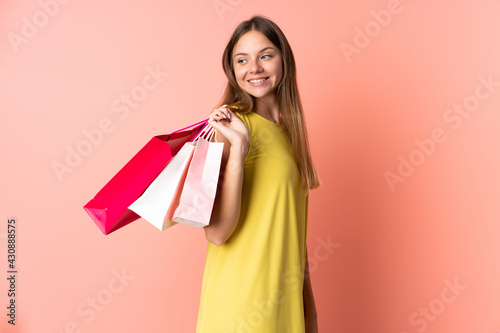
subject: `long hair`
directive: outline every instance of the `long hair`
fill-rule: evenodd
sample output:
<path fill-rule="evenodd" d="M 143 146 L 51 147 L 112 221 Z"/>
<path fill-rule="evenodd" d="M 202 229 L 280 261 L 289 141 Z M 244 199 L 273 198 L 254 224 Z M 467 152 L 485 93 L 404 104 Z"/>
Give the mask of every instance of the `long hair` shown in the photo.
<path fill-rule="evenodd" d="M 312 162 L 303 110 L 297 86 L 295 60 L 290 46 L 284 34 L 276 24 L 263 16 L 255 15 L 250 19 L 239 24 L 233 33 L 224 51 L 222 59 L 222 66 L 228 80 L 224 93 L 219 105 L 224 104 L 237 107 L 236 112 L 246 113 L 252 110 L 254 106 L 253 96 L 240 88 L 235 78 L 232 55 L 233 50 L 240 37 L 247 32 L 255 30 L 265 35 L 280 51 L 282 59 L 282 78 L 276 89 L 277 102 L 283 128 L 290 141 L 300 173 L 301 182 L 304 189 L 313 189 L 322 184 Z"/>

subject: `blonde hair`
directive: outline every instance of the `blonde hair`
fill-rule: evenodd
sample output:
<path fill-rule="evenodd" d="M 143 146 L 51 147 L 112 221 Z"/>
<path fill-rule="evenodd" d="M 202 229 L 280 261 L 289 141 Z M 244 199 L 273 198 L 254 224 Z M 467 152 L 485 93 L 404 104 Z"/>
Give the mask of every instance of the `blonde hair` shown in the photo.
<path fill-rule="evenodd" d="M 282 78 L 276 89 L 277 102 L 283 128 L 290 141 L 300 173 L 302 186 L 305 189 L 314 189 L 321 185 L 321 181 L 316 171 L 311 158 L 306 126 L 303 110 L 297 86 L 295 60 L 290 46 L 285 36 L 279 27 L 272 21 L 262 16 L 257 15 L 239 24 L 233 33 L 223 53 L 222 62 L 223 69 L 228 79 L 224 94 L 219 105 L 224 104 L 235 107 L 234 111 L 241 113 L 250 112 L 254 106 L 253 97 L 239 87 L 235 77 L 232 56 L 232 52 L 240 37 L 246 32 L 255 30 L 262 33 L 280 50 L 282 58 Z"/>

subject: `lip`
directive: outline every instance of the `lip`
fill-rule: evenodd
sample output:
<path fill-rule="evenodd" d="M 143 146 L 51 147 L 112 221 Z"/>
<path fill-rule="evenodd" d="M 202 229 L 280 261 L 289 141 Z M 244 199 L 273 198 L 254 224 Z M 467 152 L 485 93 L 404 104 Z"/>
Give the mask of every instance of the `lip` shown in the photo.
<path fill-rule="evenodd" d="M 266 80 L 270 78 L 268 77 L 257 77 L 259 78 L 254 78 L 247 80 L 252 86 L 259 86 L 265 83 L 266 82 L 268 81 Z M 255 83 L 249 82 L 252 80 L 258 80 L 260 79 L 265 79 L 265 80 L 261 82 Z"/>

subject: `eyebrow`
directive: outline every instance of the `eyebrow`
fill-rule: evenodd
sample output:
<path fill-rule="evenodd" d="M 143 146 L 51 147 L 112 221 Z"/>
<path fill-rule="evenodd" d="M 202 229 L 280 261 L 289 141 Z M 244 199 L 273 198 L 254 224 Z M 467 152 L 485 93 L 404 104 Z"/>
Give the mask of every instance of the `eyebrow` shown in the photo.
<path fill-rule="evenodd" d="M 259 51 L 259 53 L 261 53 L 268 49 L 272 49 L 275 50 L 275 48 L 270 46 L 266 47 Z M 236 54 L 235 54 L 233 58 L 234 58 L 239 55 L 247 55 L 247 53 L 238 53 Z"/>

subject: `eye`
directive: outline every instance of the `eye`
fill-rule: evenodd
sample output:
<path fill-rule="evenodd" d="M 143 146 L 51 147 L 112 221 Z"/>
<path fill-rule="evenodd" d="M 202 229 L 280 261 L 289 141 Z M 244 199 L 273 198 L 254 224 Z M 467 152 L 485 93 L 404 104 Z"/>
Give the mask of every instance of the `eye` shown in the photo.
<path fill-rule="evenodd" d="M 243 60 L 244 61 L 246 60 L 244 59 L 241 59 L 237 60 L 237 63 L 241 64 Z"/>
<path fill-rule="evenodd" d="M 270 57 L 268 58 L 273 57 L 271 55 L 267 54 L 266 54 L 261 57 Z"/>

